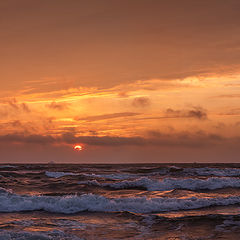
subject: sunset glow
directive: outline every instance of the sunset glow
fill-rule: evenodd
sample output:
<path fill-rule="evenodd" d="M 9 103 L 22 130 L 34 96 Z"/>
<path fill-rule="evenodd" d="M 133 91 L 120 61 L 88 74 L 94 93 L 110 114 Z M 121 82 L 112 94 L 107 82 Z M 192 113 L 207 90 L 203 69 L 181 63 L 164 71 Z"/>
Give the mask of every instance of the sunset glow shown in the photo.
<path fill-rule="evenodd" d="M 0 205 L 0 239 L 96 239 L 100 240 L 139 239 L 223 239 L 240 240 L 240 230 L 240 52 L 240 0 L 38 0 L 1 0 L 0 5 Z"/>
<path fill-rule="evenodd" d="M 76 145 L 75 147 L 74 145 L 74 149 L 78 151 L 84 150 L 82 149 L 84 148 L 80 145 Z"/>
<path fill-rule="evenodd" d="M 236 22 L 240 20 L 239 14 L 229 1 L 214 4 L 215 0 L 196 3 L 192 1 L 174 1 L 174 5 L 166 1 L 153 1 L 150 5 L 149 1 L 113 1 L 100 3 L 94 0 L 94 4 L 81 1 L 54 1 L 47 2 L 23 0 L 24 4 L 11 4 L 11 0 L 0 4 L 1 10 L 3 36 L 0 40 L 2 48 L 0 63 L 1 67 L 0 114 L 0 147 L 6 160 L 22 158 L 16 161 L 32 161 L 32 156 L 39 150 L 39 156 L 44 155 L 43 159 L 51 159 L 57 152 L 61 161 L 77 162 L 82 161 L 117 161 L 145 162 L 151 157 L 153 162 L 174 161 L 179 155 L 182 161 L 192 161 L 192 156 L 197 161 L 222 161 L 224 155 L 233 161 L 238 161 L 240 132 L 240 76 L 239 27 Z M 80 142 L 88 148 L 84 159 L 78 159 L 72 152 L 68 152 L 66 146 L 75 146 Z M 205 9 L 212 13 L 207 16 Z M 9 151 L 14 147 L 17 151 Z"/>

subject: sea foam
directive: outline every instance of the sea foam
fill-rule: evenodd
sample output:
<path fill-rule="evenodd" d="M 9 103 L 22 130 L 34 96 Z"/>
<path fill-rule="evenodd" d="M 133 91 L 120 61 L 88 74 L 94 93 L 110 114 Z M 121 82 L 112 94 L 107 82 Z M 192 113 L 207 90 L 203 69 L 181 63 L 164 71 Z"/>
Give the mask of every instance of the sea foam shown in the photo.
<path fill-rule="evenodd" d="M 112 174 L 97 174 L 91 173 L 93 174 L 83 173 L 82 175 L 87 177 L 98 178 L 103 178 L 115 180 L 120 180 L 133 179 L 137 177 L 139 176 L 135 174 L 118 173 Z"/>
<path fill-rule="evenodd" d="M 10 165 L 0 165 L 0 168 L 18 168 L 18 166 Z"/>
<path fill-rule="evenodd" d="M 176 189 L 198 190 L 203 189 L 213 190 L 216 189 L 232 187 L 240 187 L 240 178 L 225 178 L 213 177 L 205 179 L 200 179 L 190 178 L 186 179 L 178 178 L 166 178 L 162 180 L 152 179 L 147 177 L 143 177 L 133 180 L 126 180 L 117 182 L 105 183 L 101 183 L 96 180 L 80 181 L 79 184 L 92 185 L 103 187 L 108 187 L 116 189 L 140 188 L 143 188 L 149 191 L 164 191 Z"/>
<path fill-rule="evenodd" d="M 45 171 L 45 175 L 52 178 L 59 178 L 65 176 L 76 176 L 76 175 L 85 177 L 98 178 L 103 178 L 115 180 L 123 180 L 136 178 L 139 175 L 127 174 L 123 173 L 113 174 L 103 174 L 85 173 L 81 173 L 63 172 L 55 172 Z"/>
<path fill-rule="evenodd" d="M 203 168 L 188 168 L 184 169 L 184 172 L 189 174 L 189 173 L 194 175 L 205 176 L 223 176 L 221 177 L 227 176 L 225 177 L 230 176 L 228 177 L 240 176 L 240 169 L 236 168 L 224 168 L 226 169 L 216 168 L 205 167 Z"/>
<path fill-rule="evenodd" d="M 54 178 L 58 178 L 69 175 L 77 175 L 79 174 L 68 172 L 54 172 L 46 171 L 45 174 L 46 176 Z"/>
<path fill-rule="evenodd" d="M 0 240 L 43 240 L 64 240 L 62 239 L 69 240 L 83 240 L 77 236 L 66 234 L 62 231 L 57 230 L 49 231 L 37 231 L 33 232 L 21 231 L 12 231 L 4 230 L 0 232 Z"/>
<path fill-rule="evenodd" d="M 235 196 L 231 197 L 201 198 L 194 197 L 188 198 L 170 198 L 162 197 L 154 198 L 140 197 L 118 198 L 108 198 L 100 195 L 94 194 L 73 195 L 61 196 L 46 196 L 18 195 L 7 191 L 0 194 L 0 212 L 13 212 L 28 211 L 43 210 L 48 212 L 63 213 L 67 214 L 83 212 L 83 211 L 96 212 L 118 212 L 127 211 L 137 213 L 148 213 L 168 211 L 179 210 L 195 209 L 212 206 L 221 206 L 235 204 L 240 204 L 240 197 Z"/>

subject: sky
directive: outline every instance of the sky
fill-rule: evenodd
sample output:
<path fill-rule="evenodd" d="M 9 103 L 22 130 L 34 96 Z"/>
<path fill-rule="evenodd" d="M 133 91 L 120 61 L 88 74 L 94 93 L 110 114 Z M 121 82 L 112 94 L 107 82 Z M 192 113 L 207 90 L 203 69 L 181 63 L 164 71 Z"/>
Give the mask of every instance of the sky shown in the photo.
<path fill-rule="evenodd" d="M 0 163 L 45 163 L 52 161 L 59 163 L 131 163 L 172 162 L 240 162 L 240 0 L 234 0 L 100 0 L 34 0 L 5 0 L 0 2 Z M 72 148 L 76 145 L 82 145 L 83 151 L 77 151 Z"/>

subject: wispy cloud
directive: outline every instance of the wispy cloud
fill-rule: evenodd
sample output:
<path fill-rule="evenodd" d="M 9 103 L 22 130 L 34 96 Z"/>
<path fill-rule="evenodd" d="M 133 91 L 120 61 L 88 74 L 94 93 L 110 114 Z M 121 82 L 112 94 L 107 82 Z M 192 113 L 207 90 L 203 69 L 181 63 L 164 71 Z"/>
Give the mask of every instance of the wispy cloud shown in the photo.
<path fill-rule="evenodd" d="M 94 121 L 98 121 L 110 119 L 119 118 L 135 116 L 139 115 L 141 113 L 129 112 L 119 112 L 121 113 L 117 113 L 105 114 L 92 116 L 84 117 L 76 117 L 75 120 L 80 121 L 87 121 L 91 122 Z"/>
<path fill-rule="evenodd" d="M 23 103 L 16 102 L 18 101 L 14 98 L 12 99 L 8 101 L 7 100 L 7 105 L 8 103 L 10 107 L 11 106 L 14 110 L 19 111 L 23 111 L 29 113 L 30 111 L 30 110 L 27 104 L 23 102 Z"/>
<path fill-rule="evenodd" d="M 240 98 L 240 94 L 222 94 L 224 95 L 213 96 L 216 98 Z"/>
<path fill-rule="evenodd" d="M 151 102 L 150 104 L 150 99 L 147 97 L 137 97 L 133 99 L 132 104 L 134 107 L 146 107 L 150 106 Z"/>
<path fill-rule="evenodd" d="M 59 110 L 59 111 L 67 109 L 69 106 L 69 104 L 64 102 L 63 103 L 59 102 L 54 102 L 54 101 L 49 104 L 46 104 L 45 106 L 51 109 L 55 110 Z"/>
<path fill-rule="evenodd" d="M 204 120 L 207 119 L 207 113 L 203 108 L 199 107 L 194 107 L 193 109 L 187 110 L 175 110 L 171 108 L 169 108 L 165 111 L 165 115 L 166 117 L 175 118 L 195 118 L 200 120 Z"/>

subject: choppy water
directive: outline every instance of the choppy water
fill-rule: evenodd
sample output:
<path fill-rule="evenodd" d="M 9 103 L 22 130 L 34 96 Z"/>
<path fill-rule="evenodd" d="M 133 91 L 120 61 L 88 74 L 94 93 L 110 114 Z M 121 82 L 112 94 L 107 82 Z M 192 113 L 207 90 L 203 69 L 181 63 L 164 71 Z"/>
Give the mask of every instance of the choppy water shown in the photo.
<path fill-rule="evenodd" d="M 117 239 L 233 239 L 240 239 L 240 164 L 177 164 L 101 165 L 61 165 L 57 164 L 39 165 L 6 165 L 0 165 L 0 240 L 21 239 Z"/>

